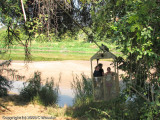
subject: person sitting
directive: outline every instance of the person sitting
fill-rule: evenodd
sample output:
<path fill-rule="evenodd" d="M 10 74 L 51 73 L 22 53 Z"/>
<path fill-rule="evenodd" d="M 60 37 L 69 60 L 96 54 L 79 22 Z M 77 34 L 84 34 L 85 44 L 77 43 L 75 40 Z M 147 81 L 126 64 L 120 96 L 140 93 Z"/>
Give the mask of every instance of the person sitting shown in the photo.
<path fill-rule="evenodd" d="M 105 75 L 112 75 L 113 77 L 113 73 L 111 72 L 111 68 L 109 66 L 107 69 L 107 73 L 106 71 Z"/>
<path fill-rule="evenodd" d="M 96 66 L 93 74 L 94 77 L 100 77 L 101 75 L 100 71 L 98 70 L 100 69 L 99 66 Z"/>
<path fill-rule="evenodd" d="M 102 77 L 103 75 L 104 77 L 104 71 L 102 67 L 103 67 L 103 64 L 99 63 L 98 65 L 99 67 L 99 71 Z"/>
<path fill-rule="evenodd" d="M 111 68 L 109 67 L 108 66 L 107 71 L 105 74 L 106 78 L 105 85 L 106 83 L 107 93 L 108 98 L 112 97 L 111 96 L 111 91 L 113 84 L 113 73 L 111 72 Z"/>
<path fill-rule="evenodd" d="M 101 85 L 102 81 L 101 77 L 102 77 L 100 72 L 99 69 L 100 69 L 98 65 L 95 67 L 95 69 L 93 74 L 94 78 L 94 85 L 95 93 L 95 97 L 96 99 L 100 99 L 102 95 L 101 89 L 102 87 L 102 83 Z"/>

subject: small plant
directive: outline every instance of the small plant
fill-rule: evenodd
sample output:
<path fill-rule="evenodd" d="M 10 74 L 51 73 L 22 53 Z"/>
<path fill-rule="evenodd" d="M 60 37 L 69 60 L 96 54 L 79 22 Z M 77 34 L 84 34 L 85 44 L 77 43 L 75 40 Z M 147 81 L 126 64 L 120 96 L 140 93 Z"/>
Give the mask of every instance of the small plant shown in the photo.
<path fill-rule="evenodd" d="M 1 63 L 0 64 L 0 97 L 8 95 L 7 94 L 9 88 L 10 90 L 12 82 L 8 80 L 4 75 L 3 77 L 3 72 L 5 71 L 9 73 L 11 71 L 13 71 L 7 68 L 10 64 L 11 60 L 7 61 L 5 61 Z"/>
<path fill-rule="evenodd" d="M 45 85 L 46 86 L 42 86 L 40 91 L 39 94 L 41 103 L 46 106 L 49 105 L 56 103 L 57 103 L 58 98 L 57 100 L 58 96 L 58 87 L 54 88 L 52 87 L 54 87 L 54 83 L 53 80 L 49 82 L 47 81 Z"/>
<path fill-rule="evenodd" d="M 8 95 L 7 94 L 7 92 L 10 87 L 11 89 L 11 82 L 9 81 L 4 77 L 0 75 L 0 97 Z"/>
<path fill-rule="evenodd" d="M 58 99 L 58 87 L 57 85 L 54 89 L 54 83 L 52 79 L 51 82 L 48 82 L 48 80 L 44 86 L 41 83 L 41 73 L 39 72 L 35 72 L 33 78 L 29 79 L 28 84 L 28 85 L 23 88 L 20 93 L 21 98 L 27 102 L 34 101 L 46 106 L 56 103 Z"/>
<path fill-rule="evenodd" d="M 84 74 L 80 75 L 82 76 L 82 79 L 78 79 L 80 78 L 77 76 L 74 78 L 73 79 L 73 83 L 71 83 L 72 88 L 75 94 L 74 105 L 77 106 L 84 104 L 86 104 L 92 101 L 93 101 L 92 87 L 92 83 L 91 79 L 87 78 Z"/>
<path fill-rule="evenodd" d="M 40 72 L 35 72 L 34 75 L 34 77 L 28 80 L 28 85 L 23 88 L 20 92 L 20 96 L 27 102 L 31 101 L 31 99 L 32 101 L 34 97 L 37 96 L 40 90 L 41 86 L 41 79 Z"/>

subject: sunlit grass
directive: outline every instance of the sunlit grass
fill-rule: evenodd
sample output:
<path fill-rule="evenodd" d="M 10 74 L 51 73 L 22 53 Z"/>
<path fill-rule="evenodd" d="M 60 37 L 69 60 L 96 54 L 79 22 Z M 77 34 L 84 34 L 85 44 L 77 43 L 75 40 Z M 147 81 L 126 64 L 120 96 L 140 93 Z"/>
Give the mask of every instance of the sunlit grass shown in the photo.
<path fill-rule="evenodd" d="M 33 61 L 52 61 L 67 60 L 89 60 L 90 58 L 94 53 L 84 53 L 68 52 L 57 52 L 51 51 L 53 52 L 41 51 L 32 51 L 31 53 L 31 57 Z M 13 51 L 6 54 L 2 55 L 0 55 L 0 57 L 3 61 L 4 60 L 12 59 L 13 60 L 23 60 L 25 59 L 24 52 L 25 51 Z"/>
<path fill-rule="evenodd" d="M 31 49 L 31 57 L 33 61 L 51 61 L 68 60 L 90 60 L 90 59 L 99 49 L 94 43 L 86 42 L 73 41 L 71 42 L 39 42 L 33 41 L 31 46 L 28 48 Z M 0 53 L 0 59 L 2 60 L 6 60 L 10 59 L 15 60 L 24 60 L 25 58 L 25 54 L 23 46 L 18 45 L 14 45 L 10 47 L 10 51 L 6 54 L 2 55 Z M 104 44 L 109 48 L 111 52 L 116 53 L 117 56 L 120 53 L 115 50 L 115 48 L 116 48 L 114 44 L 109 44 L 102 42 L 98 42 L 99 45 Z M 3 48 L 1 44 L 0 47 L 1 50 Z"/>

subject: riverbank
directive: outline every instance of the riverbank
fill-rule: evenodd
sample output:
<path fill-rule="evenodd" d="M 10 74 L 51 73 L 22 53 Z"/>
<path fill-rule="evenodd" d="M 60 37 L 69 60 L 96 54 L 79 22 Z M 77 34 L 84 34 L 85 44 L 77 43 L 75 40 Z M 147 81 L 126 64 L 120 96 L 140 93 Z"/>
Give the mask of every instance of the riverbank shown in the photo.
<path fill-rule="evenodd" d="M 25 76 L 21 80 L 25 81 L 32 77 L 35 74 L 33 73 L 38 71 L 41 72 L 42 83 L 43 81 L 44 83 L 51 78 L 53 78 L 54 82 L 60 86 L 62 88 L 71 88 L 71 82 L 72 82 L 74 77 L 77 76 L 81 77 L 81 74 L 85 74 L 86 76 L 90 78 L 91 76 L 91 70 L 90 61 L 72 60 L 68 60 L 64 61 L 50 61 L 36 62 L 24 63 L 24 61 L 12 61 L 10 66 L 8 67 L 11 69 L 13 69 L 17 71 L 16 74 L 20 76 Z M 106 67 L 110 66 L 112 68 L 113 72 L 114 70 L 113 66 L 109 65 L 113 62 L 105 61 L 101 61 L 99 62 L 103 64 L 103 68 L 106 73 Z M 93 61 L 93 67 L 97 65 L 96 61 Z M 10 78 L 10 80 L 15 80 L 18 78 Z"/>
<path fill-rule="evenodd" d="M 71 89 L 71 83 L 73 82 L 73 78 L 76 76 L 81 77 L 81 74 L 84 74 L 90 78 L 91 76 L 91 70 L 90 61 L 85 61 L 77 60 L 79 61 L 72 60 L 68 60 L 66 61 L 54 61 L 36 62 L 32 62 L 25 64 L 24 61 L 12 61 L 10 66 L 9 67 L 10 69 L 14 69 L 18 72 L 16 72 L 17 75 L 26 76 L 20 81 L 26 81 L 34 75 L 34 72 L 38 71 L 42 73 L 41 74 L 42 82 L 44 83 L 52 77 L 53 78 L 55 83 L 58 84 L 60 88 L 65 90 L 67 89 Z M 2 114 L 1 112 L 1 118 L 4 116 L 41 116 L 46 115 L 51 116 L 49 113 L 52 113 L 52 116 L 64 116 L 62 118 L 58 117 L 55 119 L 60 120 L 64 120 L 68 119 L 68 120 L 72 119 L 74 120 L 74 118 L 64 117 L 66 109 L 66 107 L 68 111 L 69 107 L 65 106 L 61 108 L 55 108 L 51 106 L 51 107 L 47 108 L 37 105 L 32 104 L 34 103 L 30 103 L 26 105 L 19 105 L 19 103 L 18 102 L 14 102 L 15 97 L 11 97 L 7 102 L 7 98 L 1 99 L 1 101 L 0 102 L 6 104 L 8 109 L 12 110 L 10 111 L 5 110 Z M 103 64 L 103 68 L 106 73 L 106 68 L 110 66 L 113 72 L 114 70 L 113 66 L 109 65 L 113 62 L 105 61 L 101 61 L 99 62 Z M 97 62 L 98 61 L 93 61 L 93 67 L 96 66 Z M 15 78 L 10 78 L 10 80 L 14 81 L 17 79 Z M 5 73 L 6 75 L 8 74 L 6 73 Z"/>

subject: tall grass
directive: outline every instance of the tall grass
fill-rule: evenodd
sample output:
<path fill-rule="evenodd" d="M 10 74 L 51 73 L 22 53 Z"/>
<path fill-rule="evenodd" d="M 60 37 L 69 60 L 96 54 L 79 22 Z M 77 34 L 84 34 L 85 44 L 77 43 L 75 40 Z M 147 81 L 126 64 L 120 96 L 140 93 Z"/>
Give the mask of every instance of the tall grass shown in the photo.
<path fill-rule="evenodd" d="M 70 115 L 73 117 L 80 117 L 85 119 L 102 120 L 102 119 L 107 120 L 154 120 L 159 120 L 160 114 L 159 110 L 160 108 L 159 99 L 160 97 L 159 96 L 156 102 L 149 102 L 142 98 L 142 97 L 132 93 L 132 95 L 129 94 L 129 89 L 127 88 L 122 91 L 119 95 L 118 97 L 108 101 L 93 101 L 92 94 L 92 90 L 91 81 L 86 80 L 89 79 L 83 75 L 81 80 L 77 75 L 75 78 L 73 84 L 72 82 L 72 87 L 75 93 L 75 101 L 73 109 L 71 110 L 66 111 L 66 114 Z M 131 97 L 136 95 L 136 97 L 137 98 L 133 97 L 133 98 Z M 130 101 L 129 99 L 130 96 Z"/>
<path fill-rule="evenodd" d="M 79 76 L 75 75 L 77 76 L 72 75 L 74 76 L 73 78 L 73 82 L 71 84 L 72 89 L 73 89 L 75 95 L 74 102 L 74 106 L 80 106 L 84 104 L 88 104 L 89 102 L 93 101 L 93 97 L 92 92 L 93 94 L 92 87 L 92 83 L 91 79 L 89 79 L 86 75 L 82 74 L 80 79 Z"/>
<path fill-rule="evenodd" d="M 52 78 L 50 82 L 47 81 L 44 86 L 40 83 L 42 82 L 41 76 L 41 73 L 39 72 L 35 72 L 33 78 L 29 79 L 25 86 L 24 87 L 20 92 L 21 99 L 27 102 L 31 102 L 31 101 L 40 103 L 41 104 L 46 106 L 51 105 L 57 103 L 58 99 L 58 86 L 55 86 Z"/>

